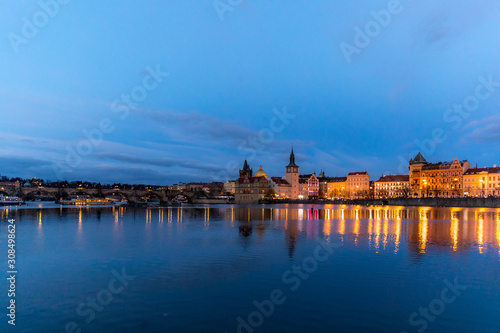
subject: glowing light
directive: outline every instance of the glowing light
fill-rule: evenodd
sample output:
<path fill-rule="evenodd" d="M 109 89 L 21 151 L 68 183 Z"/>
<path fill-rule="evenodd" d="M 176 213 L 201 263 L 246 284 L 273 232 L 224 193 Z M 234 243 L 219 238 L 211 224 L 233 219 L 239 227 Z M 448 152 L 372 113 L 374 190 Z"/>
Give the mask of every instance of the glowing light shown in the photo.
<path fill-rule="evenodd" d="M 338 229 L 338 233 L 341 235 L 344 235 L 345 233 L 345 221 L 343 218 L 339 223 Z"/>
<path fill-rule="evenodd" d="M 210 223 L 210 212 L 208 207 L 206 207 L 205 210 L 205 220 L 204 224 L 205 228 L 208 228 Z"/>
<path fill-rule="evenodd" d="M 82 227 L 82 210 L 80 207 L 79 212 L 79 216 L 78 227 L 78 231 L 81 231 Z"/>
<path fill-rule="evenodd" d="M 497 242 L 499 249 L 499 257 L 500 255 L 500 211 L 497 215 L 496 232 Z"/>
<path fill-rule="evenodd" d="M 375 228 L 374 232 L 375 234 L 375 247 L 377 254 L 379 250 L 380 240 L 380 236 L 381 220 L 376 220 L 375 224 Z"/>
<path fill-rule="evenodd" d="M 397 254 L 399 249 L 400 242 L 401 226 L 401 220 L 398 219 L 396 223 L 396 227 L 395 234 L 396 235 L 395 240 L 395 249 L 394 253 Z"/>
<path fill-rule="evenodd" d="M 459 221 L 455 214 L 452 213 L 452 217 L 450 231 L 452 241 L 453 245 L 453 251 L 457 251 L 458 243 L 459 225 Z"/>
<path fill-rule="evenodd" d="M 323 228 L 323 233 L 325 236 L 329 236 L 331 233 L 331 221 L 332 220 L 328 219 L 326 220 L 325 220 Z"/>
<path fill-rule="evenodd" d="M 477 234 L 478 239 L 479 253 L 481 253 L 481 255 L 484 251 L 484 217 L 483 213 L 481 213 L 477 216 L 479 217 L 478 222 L 478 236 Z"/>
<path fill-rule="evenodd" d="M 420 251 L 421 253 L 425 253 L 428 234 L 428 226 L 427 213 L 428 213 L 430 209 L 428 208 L 419 208 L 419 214 L 420 218 L 419 223 L 419 241 L 420 239 L 419 245 Z"/>
<path fill-rule="evenodd" d="M 389 225 L 388 227 L 389 222 L 388 220 L 384 220 L 383 227 L 383 232 L 384 236 L 383 241 L 383 248 L 385 251 L 388 240 L 389 232 Z"/>

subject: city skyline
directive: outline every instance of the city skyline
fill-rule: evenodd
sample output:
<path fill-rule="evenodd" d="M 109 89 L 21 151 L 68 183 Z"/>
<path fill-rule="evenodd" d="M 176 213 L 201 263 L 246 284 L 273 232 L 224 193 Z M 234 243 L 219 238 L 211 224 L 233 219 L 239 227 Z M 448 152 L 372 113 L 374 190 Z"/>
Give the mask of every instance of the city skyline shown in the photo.
<path fill-rule="evenodd" d="M 3 81 L 0 85 L 2 118 L 0 125 L 0 173 L 11 176 L 94 181 L 105 183 L 123 182 L 166 185 L 180 181 L 215 181 L 218 175 L 230 170 L 228 179 L 235 178 L 241 163 L 247 156 L 254 169 L 263 163 L 268 173 L 279 175 L 292 142 L 303 170 L 309 173 L 323 169 L 332 177 L 358 170 L 369 170 L 372 175 L 401 174 L 409 159 L 420 151 L 430 160 L 467 159 L 472 165 L 489 166 L 498 163 L 500 76 L 496 58 L 499 5 L 487 1 L 465 2 L 400 1 L 395 8 L 387 1 L 312 4 L 303 0 L 292 6 L 269 3 L 242 2 L 226 11 L 216 8 L 213 1 L 198 2 L 104 3 L 97 8 L 76 2 L 60 3 L 58 8 L 22 1 L 0 5 L 9 16 L 0 22 Z M 35 24 L 44 15 L 48 21 Z"/>

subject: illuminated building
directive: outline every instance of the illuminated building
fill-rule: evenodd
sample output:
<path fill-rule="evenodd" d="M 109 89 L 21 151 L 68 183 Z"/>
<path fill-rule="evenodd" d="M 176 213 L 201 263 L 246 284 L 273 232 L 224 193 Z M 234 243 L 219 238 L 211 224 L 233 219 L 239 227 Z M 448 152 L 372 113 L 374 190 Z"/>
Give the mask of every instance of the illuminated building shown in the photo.
<path fill-rule="evenodd" d="M 260 177 L 253 177 L 253 170 L 249 166 L 246 160 L 245 160 L 243 168 L 239 171 L 240 177 L 235 183 L 235 203 L 255 203 L 264 198 L 268 194 L 269 190 L 269 182 L 266 177 L 265 172 L 264 174 L 260 173 Z M 262 168 L 258 171 L 263 171 Z"/>
<path fill-rule="evenodd" d="M 294 153 L 293 148 L 292 148 L 290 156 L 290 162 L 286 167 L 286 174 L 285 179 L 291 186 L 291 199 L 298 199 L 300 194 L 299 190 L 299 167 L 295 162 L 295 157 Z"/>
<path fill-rule="evenodd" d="M 303 198 L 310 199 L 318 199 L 319 197 L 319 193 L 320 183 L 318 178 L 317 178 L 315 173 L 311 174 L 299 175 L 299 182 L 301 186 L 302 191 L 301 191 Z"/>
<path fill-rule="evenodd" d="M 456 158 L 451 162 L 428 163 L 420 152 L 416 157 L 410 160 L 409 164 L 410 174 L 409 173 L 410 183 L 414 196 L 425 197 L 455 197 L 464 195 L 463 174 L 473 166 L 466 160 L 460 161 Z"/>
<path fill-rule="evenodd" d="M 224 190 L 226 193 L 233 194 L 235 193 L 235 181 L 228 180 L 224 185 Z"/>
<path fill-rule="evenodd" d="M 386 198 L 407 197 L 411 197 L 411 190 L 409 178 L 409 175 L 384 175 L 378 180 L 374 182 L 375 190 L 375 198 Z"/>
<path fill-rule="evenodd" d="M 260 200 L 272 196 L 276 196 L 277 198 L 300 199 L 299 189 L 299 167 L 295 162 L 295 157 L 293 147 L 290 156 L 290 161 L 286 168 L 286 174 L 284 178 L 276 177 L 268 177 L 266 173 L 261 166 L 253 177 L 253 171 L 245 160 L 243 167 L 239 172 L 240 178 L 236 180 L 234 190 L 236 203 L 256 203 Z"/>
<path fill-rule="evenodd" d="M 271 177 L 268 179 L 270 183 L 270 187 L 275 194 L 278 199 L 287 199 L 291 198 L 292 194 L 292 186 L 284 179 L 280 177 Z"/>
<path fill-rule="evenodd" d="M 328 198 L 336 199 L 345 198 L 347 194 L 347 177 L 326 177 L 325 181 L 326 183 L 327 191 L 326 189 L 326 194 Z"/>
<path fill-rule="evenodd" d="M 463 181 L 464 195 L 473 197 L 480 196 L 484 197 L 493 196 L 500 196 L 500 167 L 494 166 L 495 167 L 477 168 L 473 168 L 469 169 L 464 173 L 463 177 Z"/>
<path fill-rule="evenodd" d="M 347 194 L 350 199 L 367 198 L 370 193 L 370 179 L 368 172 L 364 171 L 365 172 L 352 172 L 347 175 Z"/>

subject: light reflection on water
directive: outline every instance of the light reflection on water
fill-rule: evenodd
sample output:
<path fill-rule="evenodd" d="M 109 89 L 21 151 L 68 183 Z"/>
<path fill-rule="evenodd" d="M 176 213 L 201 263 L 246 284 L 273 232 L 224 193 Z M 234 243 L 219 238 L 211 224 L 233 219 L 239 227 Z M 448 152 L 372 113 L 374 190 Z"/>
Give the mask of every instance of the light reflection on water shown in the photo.
<path fill-rule="evenodd" d="M 62 331 L 66 321 L 82 321 L 75 313 L 75 307 L 83 300 L 94 295 L 106 285 L 110 270 L 125 267 L 138 276 L 130 288 L 106 309 L 101 319 L 82 331 L 104 332 L 112 330 L 107 322 L 124 323 L 120 331 L 184 331 L 180 328 L 192 325 L 187 331 L 236 331 L 235 318 L 251 312 L 253 299 L 264 299 L 271 290 L 280 287 L 282 272 L 310 255 L 317 239 L 340 244 L 339 254 L 323 265 L 305 286 L 290 297 L 290 301 L 257 332 L 304 332 L 314 326 L 316 331 L 408 331 L 408 315 L 426 305 L 442 290 L 442 280 L 458 277 L 470 286 L 461 303 L 445 312 L 428 331 L 476 331 L 472 317 L 481 319 L 486 331 L 499 325 L 499 319 L 473 309 L 489 309 L 494 313 L 499 312 L 500 209 L 376 207 L 318 205 L 314 207 L 284 205 L 280 206 L 189 206 L 143 209 L 123 207 L 22 209 L 0 209 L 1 224 L 8 217 L 18 220 L 18 238 L 23 245 L 20 255 L 20 264 L 25 275 L 23 309 L 25 331 L 30 331 L 29 323 L 54 331 Z M 52 326 L 54 310 L 57 315 L 56 326 Z M 3 227 L 0 236 L 7 234 Z M 134 304 L 141 304 L 140 311 Z"/>
<path fill-rule="evenodd" d="M 211 219 L 229 221 L 234 228 L 234 221 L 244 222 L 267 221 L 283 221 L 282 228 L 286 230 L 293 224 L 297 232 L 302 232 L 311 237 L 336 235 L 347 236 L 357 244 L 360 235 L 366 238 L 368 246 L 377 252 L 391 245 L 396 254 L 403 237 L 411 246 L 415 245 L 419 253 L 427 253 L 429 244 L 436 246 L 448 246 L 455 252 L 463 248 L 476 247 L 478 252 L 482 254 L 492 245 L 500 246 L 500 209 L 442 208 L 421 207 L 417 208 L 389 207 L 371 207 L 327 206 L 327 208 L 294 208 L 287 206 L 276 208 L 269 206 L 264 208 L 240 207 L 202 207 L 198 208 L 182 207 L 174 207 L 143 209 L 146 224 L 156 223 L 183 223 L 186 218 L 190 220 L 197 219 L 201 212 L 204 229 L 210 229 Z M 123 219 L 128 210 L 134 209 L 123 207 L 97 208 L 85 207 L 58 209 L 59 216 L 77 213 L 78 233 L 82 233 L 85 217 L 92 217 L 96 210 L 105 215 L 110 210 L 115 226 L 123 228 Z M 37 220 L 39 234 L 42 235 L 44 213 L 52 217 L 53 211 L 49 209 L 26 210 L 20 209 L 2 209 L 0 213 L 0 219 L 14 218 L 28 220 L 32 217 Z M 322 221 L 321 230 L 313 228 L 320 225 L 309 224 L 305 228 L 304 221 L 316 221 Z M 346 237 L 340 237 L 341 241 Z"/>

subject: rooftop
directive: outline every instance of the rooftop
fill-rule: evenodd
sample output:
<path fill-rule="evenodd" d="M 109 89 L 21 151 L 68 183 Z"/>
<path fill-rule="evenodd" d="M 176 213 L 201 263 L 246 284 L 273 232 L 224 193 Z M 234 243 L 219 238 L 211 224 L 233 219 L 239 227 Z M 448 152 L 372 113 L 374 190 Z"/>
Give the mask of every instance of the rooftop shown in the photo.
<path fill-rule="evenodd" d="M 348 176 L 359 175 L 368 175 L 368 172 L 366 171 L 362 172 L 352 172 L 348 174 Z"/>
<path fill-rule="evenodd" d="M 492 173 L 500 173 L 500 167 L 486 167 L 484 168 L 471 168 L 467 170 L 464 174 L 465 175 L 471 175 L 485 173 L 491 174 Z"/>
<path fill-rule="evenodd" d="M 409 175 L 385 175 L 375 182 L 408 182 L 409 180 Z"/>

